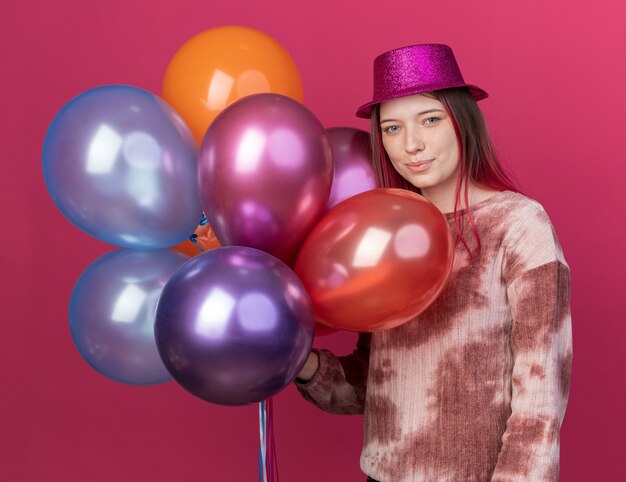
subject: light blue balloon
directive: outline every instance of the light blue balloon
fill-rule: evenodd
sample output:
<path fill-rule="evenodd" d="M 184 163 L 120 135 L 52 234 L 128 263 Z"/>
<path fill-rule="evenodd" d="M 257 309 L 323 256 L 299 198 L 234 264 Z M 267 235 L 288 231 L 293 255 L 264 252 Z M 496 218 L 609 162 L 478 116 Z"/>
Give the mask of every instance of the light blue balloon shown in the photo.
<path fill-rule="evenodd" d="M 48 130 L 43 147 L 43 171 L 46 184 L 55 203 L 67 218 L 79 228 L 105 242 L 129 248 L 163 248 L 180 243 L 193 233 L 202 214 L 198 191 L 196 144 L 190 131 L 182 119 L 170 106 L 157 96 L 145 90 L 125 85 L 109 85 L 86 91 L 66 104 L 53 120 Z"/>
<path fill-rule="evenodd" d="M 163 288 L 173 273 L 190 258 L 182 254 L 168 249 L 150 250 L 119 249 L 104 255 L 94 261 L 80 276 L 71 295 L 69 312 L 70 330 L 75 344 L 83 358 L 96 370 L 110 379 L 131 385 L 146 385 L 162 383 L 171 379 L 158 353 L 154 333 L 157 303 Z"/>

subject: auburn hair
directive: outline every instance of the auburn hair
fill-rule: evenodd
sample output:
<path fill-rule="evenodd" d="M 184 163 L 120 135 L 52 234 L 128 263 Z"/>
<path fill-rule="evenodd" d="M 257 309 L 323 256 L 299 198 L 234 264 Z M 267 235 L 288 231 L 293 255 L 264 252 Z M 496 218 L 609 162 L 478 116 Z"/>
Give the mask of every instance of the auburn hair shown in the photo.
<path fill-rule="evenodd" d="M 477 245 L 475 254 L 470 250 L 464 231 L 464 220 L 459 211 L 463 199 L 465 207 L 469 207 L 468 189 L 470 181 L 492 189 L 520 192 L 515 183 L 502 167 L 494 151 L 483 115 L 476 102 L 467 88 L 462 87 L 434 91 L 424 95 L 431 96 L 441 102 L 451 119 L 459 146 L 459 173 L 455 192 L 454 215 L 457 242 L 461 241 L 471 257 L 480 253 L 481 246 L 479 233 L 473 216 L 470 209 L 467 210 L 468 216 Z M 373 168 L 379 187 L 389 187 L 402 188 L 420 193 L 419 189 L 400 176 L 391 163 L 383 147 L 380 123 L 380 108 L 378 104 L 373 107 L 371 118 L 371 140 Z"/>

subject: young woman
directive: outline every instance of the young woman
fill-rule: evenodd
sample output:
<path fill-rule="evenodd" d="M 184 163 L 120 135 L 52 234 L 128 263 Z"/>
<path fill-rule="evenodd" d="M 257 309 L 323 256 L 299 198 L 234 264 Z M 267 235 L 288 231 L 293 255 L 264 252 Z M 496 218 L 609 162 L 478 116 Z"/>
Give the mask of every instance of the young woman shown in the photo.
<path fill-rule="evenodd" d="M 488 96 L 484 90 L 464 82 L 449 46 L 428 44 L 395 49 L 378 57 L 374 63 L 374 99 L 360 108 L 356 115 L 372 119 L 373 161 L 381 187 L 402 187 L 420 193 L 443 212 L 457 240 L 452 271 L 445 289 L 425 312 L 398 328 L 360 335 L 355 352 L 341 358 L 324 349 L 312 352 L 296 383 L 303 397 L 328 412 L 346 414 L 365 413 L 361 467 L 370 480 L 389 482 L 443 481 L 558 481 L 559 470 L 559 433 L 568 398 L 572 356 L 569 270 L 550 221 L 540 204 L 519 193 L 496 160 L 477 101 Z"/>

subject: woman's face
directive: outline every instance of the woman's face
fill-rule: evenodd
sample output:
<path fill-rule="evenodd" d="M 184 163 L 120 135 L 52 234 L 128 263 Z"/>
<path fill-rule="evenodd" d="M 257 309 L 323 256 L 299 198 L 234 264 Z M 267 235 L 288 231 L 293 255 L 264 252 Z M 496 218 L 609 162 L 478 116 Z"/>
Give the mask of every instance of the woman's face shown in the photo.
<path fill-rule="evenodd" d="M 453 194 L 456 185 L 459 159 L 459 146 L 452 122 L 442 103 L 434 98 L 418 94 L 384 102 L 380 106 L 380 125 L 383 145 L 395 169 L 401 176 L 427 196 L 429 192 L 450 190 Z"/>

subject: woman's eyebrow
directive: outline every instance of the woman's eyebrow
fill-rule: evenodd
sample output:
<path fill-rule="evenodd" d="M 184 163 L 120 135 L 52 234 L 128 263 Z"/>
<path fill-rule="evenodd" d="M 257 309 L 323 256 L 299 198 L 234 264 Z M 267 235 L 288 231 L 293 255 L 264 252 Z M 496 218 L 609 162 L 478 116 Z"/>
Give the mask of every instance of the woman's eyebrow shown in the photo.
<path fill-rule="evenodd" d="M 430 113 L 435 112 L 445 112 L 444 110 L 440 109 L 428 109 L 430 110 L 423 111 L 418 113 L 417 116 L 419 116 Z M 397 122 L 397 119 L 390 119 L 389 118 L 380 120 L 380 121 L 381 124 L 387 122 Z"/>
<path fill-rule="evenodd" d="M 422 115 L 433 112 L 445 112 L 444 110 L 440 109 L 431 109 L 418 113 L 418 115 Z"/>

